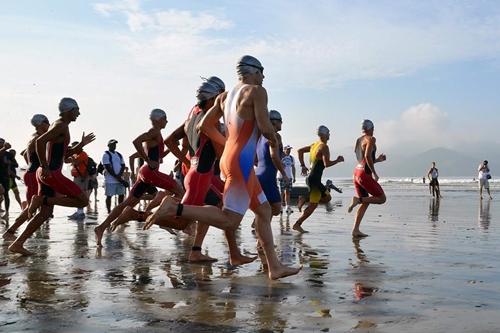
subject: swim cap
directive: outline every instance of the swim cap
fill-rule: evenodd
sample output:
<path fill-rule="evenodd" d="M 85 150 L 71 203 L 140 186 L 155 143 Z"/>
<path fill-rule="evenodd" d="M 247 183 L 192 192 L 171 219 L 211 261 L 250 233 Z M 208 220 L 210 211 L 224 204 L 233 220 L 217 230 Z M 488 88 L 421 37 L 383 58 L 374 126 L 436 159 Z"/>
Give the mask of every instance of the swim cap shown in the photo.
<path fill-rule="evenodd" d="M 240 58 L 238 62 L 236 67 L 238 76 L 242 76 L 248 74 L 253 74 L 257 72 L 259 69 L 262 73 L 264 69 L 262 65 L 259 60 L 252 56 L 248 55 L 244 55 L 244 56 Z"/>
<path fill-rule="evenodd" d="M 318 127 L 317 132 L 318 135 L 328 135 L 330 132 L 328 128 L 326 126 L 322 125 Z"/>
<path fill-rule="evenodd" d="M 66 98 L 62 98 L 59 104 L 59 109 L 60 113 L 67 112 L 79 107 L 77 103 L 73 98 L 65 97 Z"/>
<path fill-rule="evenodd" d="M 49 123 L 49 121 L 47 117 L 45 115 L 41 114 L 36 114 L 32 117 L 31 122 L 31 124 L 35 127 L 39 126 L 40 125 L 45 122 L 45 123 Z"/>
<path fill-rule="evenodd" d="M 362 126 L 362 130 L 367 131 L 365 130 L 369 130 L 374 128 L 374 124 L 373 123 L 371 120 L 365 119 L 364 121 L 363 119 Z"/>
<path fill-rule="evenodd" d="M 150 114 L 150 119 L 153 120 L 157 120 L 162 118 L 166 118 L 166 114 L 163 110 L 159 109 L 153 109 Z"/>
<path fill-rule="evenodd" d="M 221 93 L 225 91 L 225 85 L 223 81 L 219 78 L 215 76 L 212 76 L 207 79 L 205 79 L 206 81 L 211 83 L 217 87 L 218 87 L 219 91 L 219 93 Z"/>
<path fill-rule="evenodd" d="M 205 101 L 210 99 L 211 98 L 218 96 L 220 92 L 220 88 L 216 85 L 209 81 L 204 81 L 198 89 L 197 91 L 197 95 L 196 96 L 198 101 Z"/>
<path fill-rule="evenodd" d="M 269 113 L 269 118 L 270 120 L 274 120 L 281 121 L 282 123 L 282 118 L 280 113 L 278 111 L 274 110 L 270 110 Z"/>

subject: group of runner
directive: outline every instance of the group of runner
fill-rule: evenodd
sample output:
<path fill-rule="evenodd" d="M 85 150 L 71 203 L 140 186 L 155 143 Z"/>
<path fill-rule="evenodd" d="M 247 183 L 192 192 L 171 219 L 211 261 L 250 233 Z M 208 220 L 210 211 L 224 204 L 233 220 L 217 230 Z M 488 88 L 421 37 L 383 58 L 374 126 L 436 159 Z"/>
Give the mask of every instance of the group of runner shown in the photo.
<path fill-rule="evenodd" d="M 133 177 L 135 182 L 127 198 L 113 209 L 102 223 L 95 228 L 96 245 L 102 247 L 102 237 L 107 229 L 114 230 L 120 225 L 131 220 L 145 221 L 144 230 L 156 225 L 170 232 L 174 230 L 192 230 L 195 234 L 189 260 L 195 262 L 217 260 L 201 253 L 203 240 L 210 226 L 224 230 L 229 249 L 229 261 L 233 266 L 252 262 L 257 258 L 241 255 L 235 233 L 248 209 L 254 211 L 258 250 L 263 254 L 270 280 L 297 274 L 301 268 L 283 266 L 276 254 L 270 222 L 273 216 L 282 213 L 282 197 L 278 187 L 277 176 L 280 172 L 280 187 L 289 191 L 284 195 L 286 212 L 290 212 L 289 201 L 291 178 L 288 159 L 291 147 L 283 147 L 279 133 L 283 121 L 280 113 L 274 109 L 268 112 L 266 91 L 263 87 L 264 69 L 259 60 L 247 55 L 240 58 L 236 67 L 240 83 L 227 92 L 223 81 L 214 76 L 203 80 L 196 94 L 197 102 L 187 116 L 186 120 L 164 139 L 161 133 L 168 121 L 165 110 L 153 109 L 150 114 L 151 127 L 133 140 L 136 154 L 146 162 Z M 74 99 L 66 97 L 59 102 L 59 118 L 51 124 L 46 116 L 37 114 L 30 120 L 35 130 L 25 151 L 29 166 L 24 178 L 27 189 L 27 206 L 3 235 L 4 239 L 12 240 L 8 250 L 24 255 L 30 255 L 24 244 L 42 224 L 50 218 L 54 206 L 85 207 L 88 203 L 88 197 L 75 183 L 63 176 L 61 171 L 65 158 L 79 152 L 95 139 L 94 133 L 83 134 L 78 144 L 69 146 L 70 138 L 69 125 L 80 116 L 79 106 Z M 376 156 L 376 141 L 373 135 L 374 124 L 366 119 L 362 125 L 363 135 L 357 139 L 355 151 L 358 162 L 353 178 L 356 193 L 349 207 L 349 213 L 359 204 L 352 233 L 353 237 L 365 237 L 358 227 L 369 204 L 381 204 L 385 202 L 385 194 L 379 184 L 374 164 L 385 160 L 385 155 Z M 326 126 L 320 126 L 317 131 L 318 141 L 298 150 L 302 174 L 306 176 L 309 193 L 308 205 L 292 228 L 297 231 L 306 232 L 301 226 L 320 203 L 329 201 L 328 187 L 321 183 L 323 169 L 344 161 L 342 155 L 331 161 L 328 143 L 330 132 Z M 183 183 L 179 184 L 174 178 L 158 170 L 162 160 L 170 151 L 181 163 Z M 152 199 L 142 212 L 133 208 L 145 197 Z M 310 153 L 310 168 L 305 167 L 304 153 Z M 16 231 L 27 221 L 26 229 L 16 238 Z M 5 151 L 5 142 L 0 149 L 0 155 Z"/>

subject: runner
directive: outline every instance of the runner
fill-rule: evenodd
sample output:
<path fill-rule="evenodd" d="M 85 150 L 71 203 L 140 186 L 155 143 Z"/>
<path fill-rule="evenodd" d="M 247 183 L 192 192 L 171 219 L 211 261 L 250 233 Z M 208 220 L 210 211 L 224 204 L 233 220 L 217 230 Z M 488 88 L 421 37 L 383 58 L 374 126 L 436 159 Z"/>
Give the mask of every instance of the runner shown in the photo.
<path fill-rule="evenodd" d="M 307 207 L 302 213 L 300 217 L 293 226 L 293 229 L 301 233 L 309 232 L 302 228 L 302 223 L 314 212 L 327 190 L 326 186 L 321 183 L 322 174 L 324 169 L 332 166 L 344 161 L 343 156 L 338 156 L 336 160 L 330 160 L 330 150 L 327 143 L 330 138 L 330 130 L 325 126 L 322 125 L 318 127 L 317 134 L 320 140 L 309 146 L 303 147 L 298 150 L 298 156 L 302 171 L 301 172 L 303 176 L 307 176 L 306 181 L 309 188 L 309 202 Z M 308 152 L 310 155 L 310 170 L 305 166 L 304 159 L 304 153 Z"/>
<path fill-rule="evenodd" d="M 7 154 L 7 158 L 9 161 L 9 187 L 12 191 L 21 209 L 23 209 L 22 201 L 21 200 L 19 191 L 16 180 L 20 180 L 21 179 L 17 174 L 17 169 L 19 165 L 15 157 L 16 157 L 16 152 L 14 149 L 10 149 Z"/>
<path fill-rule="evenodd" d="M 36 140 L 49 129 L 50 124 L 48 118 L 44 115 L 40 114 L 36 114 L 31 118 L 31 123 L 35 128 L 36 132 L 32 136 L 27 146 L 25 155 L 27 158 L 28 167 L 23 177 L 26 188 L 26 199 L 28 206 L 25 207 L 20 215 L 16 218 L 15 222 L 11 227 L 7 229 L 3 235 L 3 238 L 7 240 L 15 240 L 15 233 L 24 222 L 28 220 L 28 207 L 34 194 L 38 194 L 38 183 L 36 177 L 36 172 L 40 164 L 36 150 Z"/>
<path fill-rule="evenodd" d="M 39 136 L 36 140 L 36 151 L 40 162 L 40 166 L 37 171 L 37 180 L 39 184 L 39 190 L 38 195 L 34 195 L 31 200 L 28 210 L 28 216 L 31 217 L 39 207 L 41 209 L 31 220 L 24 231 L 9 247 L 9 251 L 25 255 L 33 254 L 23 247 L 26 240 L 51 216 L 54 205 L 70 207 L 85 207 L 88 203 L 88 197 L 75 183 L 63 176 L 61 169 L 65 158 L 78 152 L 86 145 L 94 141 L 95 137 L 93 133 L 86 135 L 83 133 L 81 141 L 76 147 L 68 149 L 68 144 L 70 140 L 69 124 L 77 119 L 80 114 L 77 102 L 71 98 L 65 97 L 60 101 L 59 106 L 60 118 L 51 125 L 47 132 Z M 47 157 L 47 150 L 49 153 Z"/>
<path fill-rule="evenodd" d="M 10 168 L 8 156 L 8 151 L 11 147 L 9 143 L 5 142 L 4 138 L 0 138 L 0 184 L 3 189 L 3 197 L 5 204 L 5 214 L 1 217 L 7 220 L 9 215 L 10 201 L 9 193 L 10 188 L 9 173 L 9 168 Z"/>
<path fill-rule="evenodd" d="M 197 92 L 198 103 L 191 111 L 187 120 L 164 141 L 175 156 L 189 168 L 184 178 L 184 185 L 186 192 L 180 203 L 201 206 L 205 204 L 219 206 L 221 202 L 223 184 L 218 175 L 214 172 L 217 154 L 214 146 L 208 137 L 197 130 L 197 126 L 206 113 L 214 104 L 216 97 L 224 91 L 224 85 L 211 82 L 212 77 L 203 83 L 199 88 Z M 202 223 L 197 223 L 195 237 L 189 257 L 190 262 L 216 261 L 217 260 L 201 253 L 201 247 L 209 226 Z M 243 256 L 239 250 L 234 231 L 226 231 L 226 238 L 229 244 L 230 260 L 230 265 L 238 265 L 253 262 L 255 258 Z M 178 147 L 178 142 L 182 140 L 188 143 L 189 161 Z M 170 221 L 162 220 L 165 226 L 170 226 Z M 194 221 L 185 220 L 189 223 Z"/>
<path fill-rule="evenodd" d="M 137 180 L 130 191 L 127 199 L 115 207 L 104 221 L 94 229 L 95 232 L 97 247 L 103 247 L 101 242 L 105 229 L 109 227 L 113 221 L 119 217 L 126 207 L 132 208 L 139 203 L 143 194 L 148 193 L 153 194 L 157 193 L 156 186 L 172 192 L 178 197 L 182 195 L 184 191 L 179 187 L 173 178 L 159 171 L 159 167 L 164 156 L 164 144 L 161 130 L 165 128 L 167 121 L 166 113 L 160 109 L 153 109 L 150 114 L 150 118 L 152 126 L 148 131 L 138 136 L 133 142 L 135 148 L 138 154 L 146 163 L 140 168 L 137 176 Z"/>
<path fill-rule="evenodd" d="M 350 214 L 355 206 L 360 205 L 356 213 L 352 234 L 354 238 L 364 237 L 368 236 L 359 230 L 360 223 L 370 203 L 371 204 L 382 204 L 386 202 L 386 197 L 382 188 L 378 183 L 379 177 L 375 170 L 374 164 L 386 160 L 386 156 L 382 154 L 375 158 L 377 149 L 375 136 L 373 136 L 374 128 L 373 122 L 369 120 L 364 120 L 362 124 L 362 129 L 363 135 L 357 139 L 355 147 L 355 152 L 358 164 L 354 170 L 353 181 L 355 190 L 355 194 L 349 207 L 348 211 Z"/>
<path fill-rule="evenodd" d="M 276 138 L 278 143 L 275 147 L 271 148 L 269 140 L 263 136 L 260 137 L 257 143 L 256 153 L 257 159 L 257 166 L 255 172 L 265 195 L 271 207 L 273 217 L 279 215 L 281 211 L 281 196 L 278 188 L 277 179 L 277 175 L 278 169 L 284 182 L 288 184 L 290 180 L 286 173 L 283 165 L 281 161 L 282 147 L 281 137 L 278 132 L 281 131 L 282 121 L 281 114 L 275 110 L 271 110 L 269 113 L 269 119 L 275 131 Z"/>
<path fill-rule="evenodd" d="M 262 66 L 258 60 L 251 56 L 243 56 L 236 65 L 240 81 L 236 87 L 230 92 L 226 92 L 218 96 L 214 105 L 203 119 L 199 126 L 204 133 L 214 143 L 224 147 L 220 165 L 222 172 L 226 179 L 223 200 L 224 210 L 211 206 L 202 206 L 186 205 L 179 203 L 170 197 L 165 198 L 160 207 L 149 219 L 148 224 L 155 224 L 163 219 L 169 219 L 174 216 L 197 221 L 225 230 L 237 230 L 246 211 L 249 207 L 256 215 L 256 232 L 267 259 L 268 275 L 270 279 L 277 279 L 298 273 L 300 269 L 287 267 L 280 263 L 275 252 L 271 226 L 271 209 L 260 186 L 253 167 L 257 142 L 259 137 L 259 132 L 267 138 L 273 148 L 277 146 L 275 131 L 270 122 L 267 110 L 267 91 L 261 86 L 264 78 Z M 219 131 L 218 121 L 224 115 L 227 134 L 227 140 Z"/>
<path fill-rule="evenodd" d="M 292 146 L 288 145 L 284 146 L 284 155 L 281 160 L 287 176 L 289 180 L 287 183 L 283 177 L 279 177 L 279 182 L 281 195 L 282 209 L 285 208 L 285 212 L 289 215 L 294 212 L 293 211 L 290 206 L 290 197 L 293 185 L 296 179 L 296 174 L 295 161 L 291 153 Z"/>

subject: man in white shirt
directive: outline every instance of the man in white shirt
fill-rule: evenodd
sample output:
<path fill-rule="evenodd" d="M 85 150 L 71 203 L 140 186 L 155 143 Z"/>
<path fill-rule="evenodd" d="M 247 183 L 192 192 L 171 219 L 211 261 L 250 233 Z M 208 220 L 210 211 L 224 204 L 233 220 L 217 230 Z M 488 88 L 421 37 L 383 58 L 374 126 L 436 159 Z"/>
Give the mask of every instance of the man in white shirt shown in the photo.
<path fill-rule="evenodd" d="M 490 168 L 489 170 L 488 161 L 486 160 L 478 166 L 478 175 L 480 194 L 480 198 L 482 201 L 483 197 L 483 189 L 484 187 L 487 191 L 489 198 L 492 199 L 489 186 L 489 179 L 491 179 Z"/>
<path fill-rule="evenodd" d="M 119 203 L 123 202 L 127 183 L 122 177 L 125 168 L 125 164 L 122 155 L 116 151 L 116 147 L 117 141 L 113 139 L 108 142 L 108 150 L 103 154 L 102 163 L 105 169 L 104 173 L 105 181 L 105 185 L 106 205 L 108 213 L 109 214 L 111 210 L 111 198 L 117 194 Z"/>
<path fill-rule="evenodd" d="M 289 144 L 284 147 L 284 154 L 282 158 L 282 163 L 284 167 L 287 176 L 290 181 L 286 182 L 281 176 L 279 179 L 280 188 L 282 201 L 282 206 L 285 206 L 285 210 L 287 214 L 291 214 L 293 212 L 290 207 L 290 196 L 292 189 L 292 185 L 296 179 L 295 175 L 296 175 L 295 165 L 293 156 L 290 154 L 292 148 Z"/>

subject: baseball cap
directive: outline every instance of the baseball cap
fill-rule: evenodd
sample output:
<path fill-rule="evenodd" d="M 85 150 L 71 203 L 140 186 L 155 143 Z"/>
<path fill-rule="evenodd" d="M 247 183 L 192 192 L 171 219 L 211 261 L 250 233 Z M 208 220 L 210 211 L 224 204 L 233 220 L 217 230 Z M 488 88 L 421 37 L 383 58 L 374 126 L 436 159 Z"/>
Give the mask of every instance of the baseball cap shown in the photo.
<path fill-rule="evenodd" d="M 118 143 L 118 141 L 114 139 L 112 139 L 108 141 L 108 146 L 112 144 L 114 144 Z"/>

